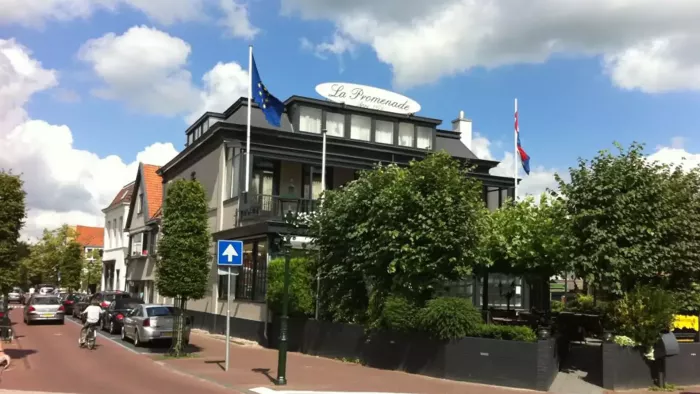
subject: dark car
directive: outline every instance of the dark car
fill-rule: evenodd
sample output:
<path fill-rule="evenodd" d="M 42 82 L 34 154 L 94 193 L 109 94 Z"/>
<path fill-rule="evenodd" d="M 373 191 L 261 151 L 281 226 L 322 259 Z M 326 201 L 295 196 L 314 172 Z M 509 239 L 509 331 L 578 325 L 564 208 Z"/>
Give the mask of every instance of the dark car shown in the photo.
<path fill-rule="evenodd" d="M 107 307 L 104 312 L 105 312 L 102 319 L 102 329 L 109 332 L 111 334 L 115 334 L 120 332 L 123 325 L 123 320 L 126 315 L 139 305 L 145 304 L 142 299 L 134 298 L 118 298 Z"/>
<path fill-rule="evenodd" d="M 133 298 L 130 294 L 122 291 L 102 291 L 96 293 L 92 295 L 85 301 L 84 306 L 81 302 L 80 307 L 81 305 L 80 313 L 89 305 L 94 301 L 97 301 L 101 308 L 104 310 L 109 307 L 111 303 L 118 299 L 129 298 Z M 84 324 L 85 317 L 86 316 L 82 316 L 81 319 Z"/>
<path fill-rule="evenodd" d="M 69 293 L 65 297 L 61 297 L 65 312 L 67 314 L 73 315 L 73 310 L 77 303 L 85 297 L 83 295 L 76 293 Z"/>
<path fill-rule="evenodd" d="M 85 294 L 74 294 L 74 299 L 72 311 L 71 313 L 74 318 L 80 318 L 80 314 L 89 304 L 90 296 Z"/>

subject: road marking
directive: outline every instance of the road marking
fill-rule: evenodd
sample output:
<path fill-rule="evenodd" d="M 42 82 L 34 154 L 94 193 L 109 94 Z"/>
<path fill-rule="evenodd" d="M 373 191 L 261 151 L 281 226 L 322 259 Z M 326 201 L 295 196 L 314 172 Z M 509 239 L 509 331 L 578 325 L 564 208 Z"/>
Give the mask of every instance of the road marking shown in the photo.
<path fill-rule="evenodd" d="M 263 387 L 249 389 L 258 394 L 407 394 L 405 393 L 398 393 L 376 392 L 361 392 L 339 391 L 318 391 L 300 390 L 302 391 L 294 390 L 274 390 L 269 388 Z"/>
<path fill-rule="evenodd" d="M 105 339 L 110 341 L 115 344 L 133 353 L 138 354 L 144 354 L 142 353 L 137 351 L 117 341 L 116 340 L 109 337 L 98 331 L 97 327 L 96 330 L 97 335 Z M 81 327 L 83 325 L 75 321 L 71 318 L 65 319 L 70 322 Z"/>

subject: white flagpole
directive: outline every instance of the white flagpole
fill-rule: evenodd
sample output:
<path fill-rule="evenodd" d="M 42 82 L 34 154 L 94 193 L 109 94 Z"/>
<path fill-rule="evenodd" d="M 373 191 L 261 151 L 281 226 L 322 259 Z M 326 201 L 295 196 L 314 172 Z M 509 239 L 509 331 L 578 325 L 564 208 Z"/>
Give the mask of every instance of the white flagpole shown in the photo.
<path fill-rule="evenodd" d="M 324 128 L 322 131 L 322 167 L 321 171 L 322 171 L 321 175 L 322 179 L 321 180 L 321 191 L 325 193 L 326 187 L 326 150 L 327 134 L 327 130 Z"/>
<path fill-rule="evenodd" d="M 252 70 L 253 49 L 252 45 L 249 45 L 249 83 L 248 92 L 247 115 L 247 126 L 246 131 L 247 135 L 246 148 L 246 165 L 245 188 L 245 193 L 247 194 L 249 189 L 250 179 L 250 154 L 251 132 L 251 110 L 253 89 L 252 85 L 253 81 Z"/>
<path fill-rule="evenodd" d="M 518 101 L 515 97 L 514 106 L 514 113 L 515 117 L 514 128 L 514 164 L 513 168 L 514 174 L 514 201 L 517 201 L 518 195 L 518 158 L 519 158 L 517 142 L 518 142 L 519 125 L 518 112 Z"/>

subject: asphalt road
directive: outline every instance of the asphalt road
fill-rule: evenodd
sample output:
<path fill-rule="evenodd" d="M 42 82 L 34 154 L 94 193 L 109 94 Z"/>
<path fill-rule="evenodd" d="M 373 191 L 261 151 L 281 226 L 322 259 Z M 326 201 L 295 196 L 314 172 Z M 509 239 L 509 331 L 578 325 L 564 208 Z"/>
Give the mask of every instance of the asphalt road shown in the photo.
<path fill-rule="evenodd" d="M 63 325 L 49 324 L 25 325 L 22 321 L 21 310 L 13 310 L 11 314 L 16 339 L 10 344 L 4 344 L 6 351 L 13 359 L 13 365 L 0 376 L 0 389 L 9 390 L 29 390 L 77 394 L 115 394 L 134 393 L 153 394 L 166 392 L 172 394 L 197 392 L 203 394 L 231 394 L 232 391 L 207 382 L 174 372 L 158 364 L 151 358 L 139 353 L 154 352 L 147 348 L 130 351 L 134 345 L 120 343 L 120 338 L 115 342 L 103 336 L 98 338 L 96 350 L 89 350 L 79 347 L 77 341 L 81 325 L 68 321 Z"/>

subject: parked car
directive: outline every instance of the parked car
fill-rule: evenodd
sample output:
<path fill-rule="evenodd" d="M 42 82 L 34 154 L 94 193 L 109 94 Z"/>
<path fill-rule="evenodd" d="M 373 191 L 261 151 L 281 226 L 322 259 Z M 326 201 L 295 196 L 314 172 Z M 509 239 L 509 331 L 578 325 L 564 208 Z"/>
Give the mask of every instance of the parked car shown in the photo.
<path fill-rule="evenodd" d="M 73 307 L 71 313 L 74 318 L 81 318 L 81 312 L 85 310 L 85 309 L 89 304 L 90 296 L 86 294 L 75 294 L 74 299 Z"/>
<path fill-rule="evenodd" d="M 73 315 L 73 311 L 77 302 L 81 300 L 84 296 L 78 293 L 69 293 L 65 296 L 60 298 L 66 315 Z"/>
<path fill-rule="evenodd" d="M 93 300 L 97 301 L 103 310 L 107 308 L 113 302 L 117 299 L 124 298 L 132 298 L 130 294 L 122 291 L 101 291 L 87 297 L 89 298 L 83 302 L 85 302 L 84 307 L 82 303 L 80 304 L 81 308 L 79 312 L 82 312 L 87 306 L 91 304 Z M 85 315 L 81 319 L 84 324 L 85 319 Z"/>
<path fill-rule="evenodd" d="M 121 330 L 121 338 L 125 341 L 129 339 L 133 341 L 135 346 L 156 341 L 172 341 L 175 316 L 179 313 L 176 307 L 166 305 L 148 304 L 143 304 L 138 306 L 125 316 L 123 322 L 123 326 Z M 189 319 L 186 319 L 184 337 L 184 342 L 189 343 L 191 327 Z"/>
<path fill-rule="evenodd" d="M 49 284 L 40 284 L 36 286 L 36 290 L 35 293 L 37 293 L 41 295 L 54 295 L 55 289 L 56 291 L 56 286 Z"/>
<path fill-rule="evenodd" d="M 33 294 L 24 308 L 23 315 L 24 322 L 28 325 L 34 322 L 41 321 L 53 321 L 62 324 L 64 323 L 65 312 L 60 300 L 56 295 L 41 295 Z"/>
<path fill-rule="evenodd" d="M 23 297 L 22 294 L 23 294 L 22 290 L 18 287 L 14 287 L 11 292 L 8 293 L 8 303 L 14 302 L 17 303 L 21 303 Z"/>
<path fill-rule="evenodd" d="M 123 325 L 123 321 L 125 316 L 138 306 L 144 304 L 143 299 L 133 298 L 118 298 L 107 307 L 101 321 L 102 321 L 102 329 L 109 332 L 111 334 L 115 334 L 120 332 Z"/>

